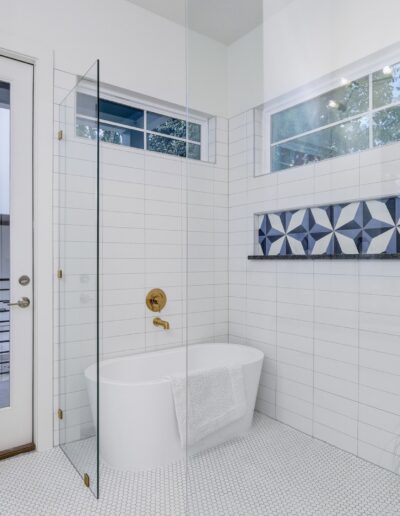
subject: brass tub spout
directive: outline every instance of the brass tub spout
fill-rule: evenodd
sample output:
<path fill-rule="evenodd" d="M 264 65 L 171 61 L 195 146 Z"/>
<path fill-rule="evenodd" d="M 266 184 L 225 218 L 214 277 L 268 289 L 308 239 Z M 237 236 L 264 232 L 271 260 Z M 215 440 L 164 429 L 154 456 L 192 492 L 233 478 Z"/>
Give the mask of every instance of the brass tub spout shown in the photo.
<path fill-rule="evenodd" d="M 170 325 L 169 322 L 165 321 L 158 317 L 157 317 L 153 319 L 153 325 L 157 327 L 161 327 L 165 330 L 169 330 L 170 329 Z"/>

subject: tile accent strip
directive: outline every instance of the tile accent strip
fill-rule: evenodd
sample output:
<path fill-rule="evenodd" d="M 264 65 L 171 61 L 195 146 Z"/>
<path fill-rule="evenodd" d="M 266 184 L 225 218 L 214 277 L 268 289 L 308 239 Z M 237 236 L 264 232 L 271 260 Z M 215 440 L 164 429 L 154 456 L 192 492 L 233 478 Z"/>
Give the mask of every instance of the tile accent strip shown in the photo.
<path fill-rule="evenodd" d="M 261 249 L 258 257 L 296 257 L 300 258 L 337 257 L 378 257 L 386 255 L 395 257 L 400 251 L 400 196 L 380 199 L 361 201 L 272 213 L 258 214 L 258 244 Z"/>

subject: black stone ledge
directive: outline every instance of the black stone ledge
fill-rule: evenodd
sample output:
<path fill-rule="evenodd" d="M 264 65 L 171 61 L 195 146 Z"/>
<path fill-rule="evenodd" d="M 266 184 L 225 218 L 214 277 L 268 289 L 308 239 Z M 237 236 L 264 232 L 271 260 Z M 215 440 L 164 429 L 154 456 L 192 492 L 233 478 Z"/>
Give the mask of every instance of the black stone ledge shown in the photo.
<path fill-rule="evenodd" d="M 275 256 L 253 255 L 249 255 L 248 258 L 250 260 L 316 260 L 320 259 L 325 260 L 341 260 L 345 259 L 350 260 L 369 260 L 373 259 L 388 260 L 396 260 L 400 259 L 400 253 L 392 254 L 383 254 L 361 254 L 357 255 L 353 254 L 331 255 L 279 255 Z"/>

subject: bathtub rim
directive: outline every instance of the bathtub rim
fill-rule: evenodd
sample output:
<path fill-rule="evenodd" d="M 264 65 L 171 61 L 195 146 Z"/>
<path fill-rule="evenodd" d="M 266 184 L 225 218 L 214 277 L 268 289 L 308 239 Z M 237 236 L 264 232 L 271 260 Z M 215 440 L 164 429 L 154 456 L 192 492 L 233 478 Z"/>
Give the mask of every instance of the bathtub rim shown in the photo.
<path fill-rule="evenodd" d="M 254 356 L 245 359 L 236 361 L 233 364 L 240 364 L 244 366 L 253 364 L 264 358 L 264 353 L 257 348 L 241 344 L 232 344 L 225 342 L 211 342 L 213 343 L 193 344 L 186 346 L 177 346 L 163 350 L 157 350 L 145 353 L 135 353 L 111 359 L 100 360 L 99 367 L 100 376 L 99 383 L 108 385 L 126 387 L 141 386 L 160 385 L 170 383 L 170 375 L 166 375 L 156 379 L 134 382 L 127 382 L 109 379 L 101 376 L 101 372 L 102 366 L 121 361 L 127 358 L 138 358 L 142 356 L 166 355 L 183 350 L 189 350 L 195 348 L 200 348 L 206 346 L 212 347 L 220 345 L 244 349 Z M 89 381 L 97 383 L 97 362 L 87 367 L 84 372 L 85 378 Z M 177 373 L 178 375 L 183 373 Z"/>

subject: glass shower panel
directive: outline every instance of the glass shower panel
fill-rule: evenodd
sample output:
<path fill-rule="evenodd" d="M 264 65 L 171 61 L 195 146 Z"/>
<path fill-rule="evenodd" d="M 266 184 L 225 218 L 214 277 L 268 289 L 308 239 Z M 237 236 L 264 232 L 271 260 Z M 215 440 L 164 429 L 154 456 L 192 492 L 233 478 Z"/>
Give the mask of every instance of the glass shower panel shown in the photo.
<path fill-rule="evenodd" d="M 98 387 L 99 339 L 99 138 L 100 134 L 98 113 L 99 99 L 99 62 L 96 62 L 61 102 L 59 108 L 60 125 L 58 134 L 59 146 L 59 266 L 57 276 L 59 299 L 59 435 L 61 448 L 95 496 L 99 497 L 99 440 L 98 417 L 99 394 Z M 77 100 L 81 94 L 91 98 L 85 105 L 85 112 L 78 115 Z"/>
<path fill-rule="evenodd" d="M 247 256 L 252 248 L 253 218 L 248 217 L 247 193 L 248 181 L 254 174 L 255 160 L 254 137 L 261 123 L 254 109 L 261 101 L 263 93 L 263 34 L 262 25 L 263 1 L 250 2 L 255 19 L 252 36 L 242 43 L 240 38 L 248 33 L 243 26 L 238 34 L 233 30 L 228 13 L 224 13 L 223 2 L 217 2 L 215 13 L 207 13 L 210 20 L 216 15 L 221 33 L 214 34 L 242 56 L 247 55 L 257 74 L 256 78 L 241 67 L 234 58 L 231 62 L 231 80 L 245 91 L 251 90 L 253 95 L 230 98 L 236 105 L 230 116 L 227 97 L 213 89 L 212 94 L 215 102 L 213 111 L 201 115 L 207 119 L 208 160 L 202 148 L 202 161 L 187 159 L 185 168 L 187 179 L 187 343 L 187 491 L 188 514 L 253 514 L 251 505 L 245 503 L 249 498 L 250 486 L 243 468 L 254 461 L 254 438 L 261 420 L 258 413 L 253 417 L 262 362 L 265 354 L 264 379 L 269 371 L 273 390 L 275 355 L 274 334 L 264 328 L 257 332 L 250 325 L 256 322 L 256 312 L 261 309 L 272 310 L 272 289 L 257 289 L 257 279 L 248 272 Z M 188 125 L 195 112 L 201 110 L 204 87 L 198 80 L 199 71 L 204 64 L 198 49 L 196 27 L 203 8 L 196 0 L 187 0 Z M 235 17 L 244 18 L 247 14 L 248 2 L 235 2 Z M 247 314 L 248 295 L 259 297 L 251 313 Z M 222 74 L 216 80 L 225 81 Z"/>

